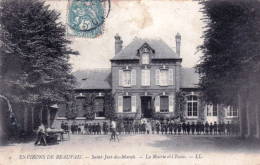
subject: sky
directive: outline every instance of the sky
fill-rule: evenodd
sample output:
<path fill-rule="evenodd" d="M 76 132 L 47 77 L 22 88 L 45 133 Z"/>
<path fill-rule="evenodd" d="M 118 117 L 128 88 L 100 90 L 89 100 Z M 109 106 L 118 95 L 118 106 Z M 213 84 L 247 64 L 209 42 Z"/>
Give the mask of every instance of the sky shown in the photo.
<path fill-rule="evenodd" d="M 71 56 L 70 62 L 72 63 L 73 71 L 80 70 L 98 68 L 111 68 L 110 59 L 115 56 L 114 43 L 115 43 L 114 36 L 118 33 L 121 37 L 123 41 L 123 47 L 127 46 L 135 37 L 155 39 L 160 38 L 163 40 L 175 51 L 176 47 L 175 39 L 175 35 L 179 32 L 182 38 L 181 43 L 181 57 L 183 58 L 182 67 L 194 67 L 199 60 L 201 55 L 200 51 L 195 55 L 197 46 L 203 43 L 202 37 L 201 39 L 203 28 L 206 25 L 201 21 L 202 13 L 199 11 L 201 7 L 198 3 L 198 1 L 187 1 L 161 0 L 163 1 L 155 0 L 111 0 L 111 10 L 107 19 L 106 18 L 103 30 L 103 34 L 95 38 L 84 38 L 72 37 L 68 38 L 73 42 L 71 46 L 74 50 L 79 51 L 80 55 L 78 56 Z M 53 9 L 61 13 L 60 21 L 66 25 L 68 12 L 68 0 L 47 0 L 46 4 L 50 4 L 50 9 Z M 106 12 L 108 8 L 108 5 L 106 5 Z"/>

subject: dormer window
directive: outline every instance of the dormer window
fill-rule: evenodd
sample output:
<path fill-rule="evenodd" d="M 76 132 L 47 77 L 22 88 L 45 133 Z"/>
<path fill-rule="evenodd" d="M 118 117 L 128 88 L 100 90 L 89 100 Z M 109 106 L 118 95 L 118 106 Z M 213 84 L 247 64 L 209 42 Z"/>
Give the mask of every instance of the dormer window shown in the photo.
<path fill-rule="evenodd" d="M 142 64 L 149 64 L 149 54 L 148 53 L 144 53 L 142 56 Z"/>

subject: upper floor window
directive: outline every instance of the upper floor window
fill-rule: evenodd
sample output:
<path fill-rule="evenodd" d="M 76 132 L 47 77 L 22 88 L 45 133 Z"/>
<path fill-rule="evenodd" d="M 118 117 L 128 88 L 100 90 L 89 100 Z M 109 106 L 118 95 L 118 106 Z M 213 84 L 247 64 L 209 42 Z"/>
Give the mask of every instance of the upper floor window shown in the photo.
<path fill-rule="evenodd" d="M 144 53 L 143 55 L 142 53 L 142 64 L 149 64 L 149 54 L 148 53 Z"/>
<path fill-rule="evenodd" d="M 156 85 L 164 86 L 173 85 L 173 69 L 156 69 Z"/>
<path fill-rule="evenodd" d="M 123 86 L 131 86 L 131 71 L 127 70 L 128 71 L 123 71 Z"/>
<path fill-rule="evenodd" d="M 136 70 L 119 70 L 119 86 L 128 87 L 130 87 L 132 85 L 136 85 Z"/>
<path fill-rule="evenodd" d="M 229 106 L 227 110 L 227 116 L 230 117 L 237 117 L 238 115 L 238 108 L 237 108 L 233 106 Z"/>
<path fill-rule="evenodd" d="M 142 86 L 150 86 L 150 70 L 142 70 L 141 75 L 142 73 Z"/>
<path fill-rule="evenodd" d="M 187 113 L 188 111 L 187 115 L 190 116 L 198 116 L 198 100 L 197 96 L 188 96 L 187 99 L 187 104 L 188 106 Z"/>

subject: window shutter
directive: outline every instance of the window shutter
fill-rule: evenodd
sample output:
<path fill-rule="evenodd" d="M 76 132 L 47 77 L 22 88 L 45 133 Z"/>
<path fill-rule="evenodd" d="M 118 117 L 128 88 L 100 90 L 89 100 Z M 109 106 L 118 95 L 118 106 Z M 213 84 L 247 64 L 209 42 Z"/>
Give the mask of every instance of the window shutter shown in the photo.
<path fill-rule="evenodd" d="M 136 85 L 136 70 L 132 70 L 131 73 L 131 85 Z"/>
<path fill-rule="evenodd" d="M 158 69 L 156 69 L 156 85 L 160 85 L 160 70 Z"/>
<path fill-rule="evenodd" d="M 173 112 L 174 111 L 173 106 L 173 95 L 170 95 L 169 98 L 169 112 Z"/>
<path fill-rule="evenodd" d="M 146 85 L 150 86 L 150 70 L 146 70 Z"/>
<path fill-rule="evenodd" d="M 160 112 L 160 96 L 156 96 L 155 99 L 155 112 Z"/>
<path fill-rule="evenodd" d="M 119 113 L 123 112 L 123 96 L 118 96 L 118 111 Z"/>
<path fill-rule="evenodd" d="M 123 71 L 121 70 L 119 70 L 119 86 L 122 86 L 123 75 Z"/>
<path fill-rule="evenodd" d="M 136 96 L 132 96 L 131 99 L 131 108 L 132 112 L 136 112 Z"/>
<path fill-rule="evenodd" d="M 145 85 L 145 70 L 142 70 L 141 74 L 142 76 L 142 85 Z"/>
<path fill-rule="evenodd" d="M 168 81 L 169 85 L 173 85 L 173 69 L 169 69 L 168 74 Z"/>

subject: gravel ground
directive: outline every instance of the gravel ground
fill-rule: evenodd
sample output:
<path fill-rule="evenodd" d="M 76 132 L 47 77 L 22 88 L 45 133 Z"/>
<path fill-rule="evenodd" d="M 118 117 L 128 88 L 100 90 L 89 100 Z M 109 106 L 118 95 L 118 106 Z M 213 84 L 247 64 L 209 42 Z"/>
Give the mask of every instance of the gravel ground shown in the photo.
<path fill-rule="evenodd" d="M 260 140 L 243 140 L 234 136 L 226 136 L 182 135 L 177 136 L 167 135 L 139 135 L 119 135 L 120 141 L 109 141 L 109 135 L 71 135 L 70 140 L 66 140 L 58 144 L 45 146 L 34 146 L 34 142 L 19 144 L 14 144 L 7 146 L 0 147 L 0 164 L 48 164 L 52 163 L 71 164 L 222 164 L 226 163 L 233 164 L 260 164 Z"/>

